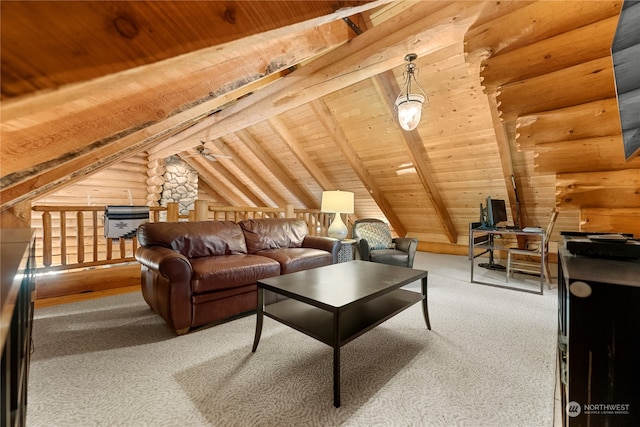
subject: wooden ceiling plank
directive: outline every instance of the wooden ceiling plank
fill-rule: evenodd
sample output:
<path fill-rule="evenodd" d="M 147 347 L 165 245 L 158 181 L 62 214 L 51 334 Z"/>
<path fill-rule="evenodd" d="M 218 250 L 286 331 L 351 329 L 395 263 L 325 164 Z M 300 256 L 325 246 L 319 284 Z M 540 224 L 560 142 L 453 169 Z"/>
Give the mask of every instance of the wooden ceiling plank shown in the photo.
<path fill-rule="evenodd" d="M 231 206 L 246 206 L 246 203 L 244 199 L 238 196 L 238 192 L 231 188 L 214 174 L 207 163 L 208 161 L 202 158 L 194 157 L 190 157 L 179 152 L 178 156 L 184 161 L 197 171 L 200 179 L 205 181 L 229 202 Z"/>
<path fill-rule="evenodd" d="M 291 133 L 278 117 L 274 117 L 268 120 L 269 124 L 276 134 L 285 142 L 292 152 L 317 183 L 326 191 L 336 189 L 335 185 L 329 180 L 306 152 L 303 147 L 299 144 Z"/>
<path fill-rule="evenodd" d="M 234 172 L 225 165 L 225 163 L 233 161 L 229 159 L 222 159 L 210 160 L 201 156 L 201 154 L 195 151 L 186 152 L 182 157 L 190 156 L 190 158 L 194 158 L 196 156 L 201 157 L 197 160 L 200 160 L 203 167 L 213 169 L 227 180 L 245 197 L 252 201 L 257 206 L 267 206 L 267 203 L 257 195 L 238 178 Z"/>
<path fill-rule="evenodd" d="M 457 232 L 448 212 L 437 185 L 430 171 L 429 157 L 424 147 L 424 144 L 417 130 L 407 132 L 401 130 L 397 120 L 393 120 L 407 149 L 413 165 L 421 182 L 424 191 L 428 197 L 436 212 L 439 221 L 443 229 L 445 234 L 451 243 L 457 242 Z M 400 89 L 395 79 L 393 72 L 389 71 L 374 77 L 374 84 L 385 101 L 388 114 L 393 117 L 396 116 L 394 108 L 395 100 Z"/>
<path fill-rule="evenodd" d="M 263 177 L 256 173 L 253 167 L 243 160 L 239 152 L 233 151 L 232 148 L 228 147 L 224 139 L 221 139 L 212 143 L 223 155 L 227 155 L 233 157 L 233 161 L 237 167 L 248 179 L 251 182 L 255 185 L 274 203 L 276 207 L 283 207 L 287 204 L 286 200 L 279 195 L 273 188 L 266 183 Z"/>
<path fill-rule="evenodd" d="M 362 161 L 349 143 L 348 139 L 324 102 L 320 100 L 313 100 L 310 105 L 318 119 L 323 125 L 340 150 L 351 167 L 390 223 L 391 226 L 400 237 L 404 237 L 407 231 L 398 217 L 382 191 L 379 188 L 362 163 Z"/>
<path fill-rule="evenodd" d="M 222 195 L 212 186 L 207 182 L 207 181 L 203 180 L 199 182 L 199 192 L 204 192 L 209 196 L 215 198 L 215 203 L 220 205 L 229 206 L 230 202 L 226 200 L 226 198 Z"/>
<path fill-rule="evenodd" d="M 299 187 L 295 181 L 286 173 L 277 160 L 274 159 L 261 145 L 247 130 L 237 130 L 236 135 L 247 147 L 270 171 L 287 189 L 293 195 L 302 203 L 305 208 L 312 209 L 320 208 L 320 204 L 313 196 L 307 195 L 305 191 Z"/>

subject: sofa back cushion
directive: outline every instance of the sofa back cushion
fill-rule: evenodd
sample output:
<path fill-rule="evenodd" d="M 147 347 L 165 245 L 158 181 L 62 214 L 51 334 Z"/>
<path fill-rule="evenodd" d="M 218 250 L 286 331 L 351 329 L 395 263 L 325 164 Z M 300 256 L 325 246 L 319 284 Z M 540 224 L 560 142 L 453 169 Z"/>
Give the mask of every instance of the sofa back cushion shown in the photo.
<path fill-rule="evenodd" d="M 286 248 L 297 248 L 302 246 L 302 242 L 308 233 L 308 228 L 306 222 L 300 219 L 284 218 L 272 219 L 256 219 L 244 220 L 239 223 L 244 233 L 248 254 L 254 254 L 263 250 Z"/>
<path fill-rule="evenodd" d="M 142 246 L 162 246 L 170 248 L 189 258 L 195 258 L 216 255 L 247 254 L 247 248 L 242 230 L 239 225 L 231 221 L 198 221 L 194 222 L 164 222 L 143 224 L 138 228 L 137 239 Z"/>

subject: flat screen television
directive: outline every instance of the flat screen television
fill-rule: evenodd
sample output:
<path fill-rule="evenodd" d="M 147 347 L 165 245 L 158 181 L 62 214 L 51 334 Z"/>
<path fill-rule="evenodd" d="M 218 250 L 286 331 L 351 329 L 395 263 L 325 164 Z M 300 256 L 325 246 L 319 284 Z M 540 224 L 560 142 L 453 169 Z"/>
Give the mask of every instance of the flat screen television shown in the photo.
<path fill-rule="evenodd" d="M 499 199 L 493 199 L 489 196 L 487 199 L 487 225 L 491 227 L 497 227 L 499 223 L 505 222 L 508 220 L 507 216 L 506 205 L 505 200 Z"/>

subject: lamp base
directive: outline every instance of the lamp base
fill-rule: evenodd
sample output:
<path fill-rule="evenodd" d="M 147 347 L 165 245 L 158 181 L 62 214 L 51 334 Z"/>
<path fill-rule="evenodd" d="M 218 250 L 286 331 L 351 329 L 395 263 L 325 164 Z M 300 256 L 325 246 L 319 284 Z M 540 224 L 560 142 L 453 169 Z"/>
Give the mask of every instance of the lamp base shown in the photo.
<path fill-rule="evenodd" d="M 341 214 L 337 212 L 333 221 L 328 229 L 328 236 L 340 240 L 344 240 L 348 234 L 348 230 L 346 226 L 342 221 Z"/>

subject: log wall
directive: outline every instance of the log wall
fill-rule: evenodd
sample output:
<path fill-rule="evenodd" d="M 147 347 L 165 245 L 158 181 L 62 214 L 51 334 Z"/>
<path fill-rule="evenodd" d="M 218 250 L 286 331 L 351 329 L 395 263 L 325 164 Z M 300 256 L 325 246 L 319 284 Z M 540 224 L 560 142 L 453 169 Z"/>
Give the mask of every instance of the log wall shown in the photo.
<path fill-rule="evenodd" d="M 473 55 L 485 55 L 481 73 L 487 93 L 496 97 L 500 117 L 507 132 L 525 214 L 525 225 L 543 225 L 543 217 L 537 206 L 557 206 L 560 211 L 555 233 L 564 230 L 577 231 L 640 232 L 634 222 L 640 211 L 640 157 L 625 161 L 610 51 L 622 1 L 585 2 L 573 13 L 566 13 L 568 2 L 537 2 L 523 5 L 519 9 L 474 28 L 467 37 L 467 51 Z M 546 202 L 552 196 L 556 199 L 551 204 Z M 519 32 L 520 28 L 528 28 L 527 32 Z M 606 211 L 618 213 L 605 216 Z"/>

